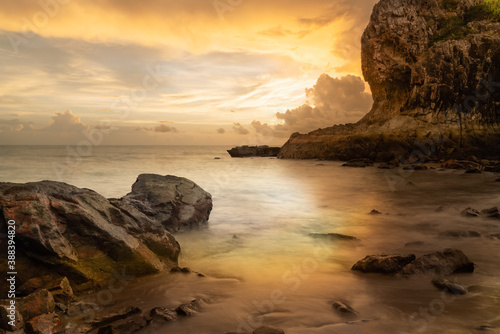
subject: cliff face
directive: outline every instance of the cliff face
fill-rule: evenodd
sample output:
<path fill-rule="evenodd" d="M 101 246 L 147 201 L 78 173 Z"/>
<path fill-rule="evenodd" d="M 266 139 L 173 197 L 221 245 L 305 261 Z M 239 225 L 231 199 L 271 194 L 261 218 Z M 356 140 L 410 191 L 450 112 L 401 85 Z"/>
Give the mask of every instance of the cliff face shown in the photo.
<path fill-rule="evenodd" d="M 283 158 L 315 158 L 332 159 L 371 158 L 377 160 L 385 160 L 407 155 L 425 143 L 432 143 L 432 152 L 427 152 L 430 158 L 440 158 L 472 154 L 484 157 L 498 157 L 500 153 L 500 109 L 500 21 L 478 0 L 381 0 L 374 8 L 370 21 L 362 37 L 362 67 L 364 76 L 372 91 L 374 103 L 371 111 L 359 123 L 316 130 L 306 135 L 294 134 L 282 149 L 279 156 Z"/>

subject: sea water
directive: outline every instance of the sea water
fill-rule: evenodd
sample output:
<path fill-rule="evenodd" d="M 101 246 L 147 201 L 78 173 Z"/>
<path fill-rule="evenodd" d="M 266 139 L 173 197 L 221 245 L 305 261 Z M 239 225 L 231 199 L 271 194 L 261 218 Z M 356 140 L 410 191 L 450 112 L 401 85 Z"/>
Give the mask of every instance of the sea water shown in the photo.
<path fill-rule="evenodd" d="M 491 173 L 467 174 L 461 171 L 433 169 L 425 171 L 381 170 L 374 167 L 362 168 L 344 168 L 340 162 L 305 160 L 282 160 L 274 158 L 230 158 L 224 146 L 95 146 L 91 152 L 79 152 L 77 147 L 53 146 L 2 146 L 0 150 L 0 181 L 21 182 L 55 180 L 94 190 L 107 197 L 120 197 L 128 193 L 137 176 L 143 173 L 169 174 L 189 178 L 213 195 L 213 206 L 208 229 L 174 234 L 181 245 L 180 266 L 204 273 L 207 277 L 165 273 L 128 280 L 126 288 L 113 294 L 107 309 L 121 309 L 126 306 L 136 306 L 146 311 L 154 307 L 174 307 L 197 298 L 209 300 L 200 313 L 192 317 L 165 324 L 153 324 L 141 333 L 201 333 L 250 332 L 262 324 L 283 328 L 287 334 L 302 333 L 476 333 L 481 326 L 490 326 L 491 333 L 500 332 L 500 240 L 488 238 L 489 234 L 500 232 L 500 220 L 462 217 L 459 212 L 468 207 L 483 209 L 500 205 L 500 182 L 494 182 L 499 176 Z M 455 275 L 447 278 L 470 289 L 468 294 L 457 297 L 443 293 L 430 283 L 434 275 L 420 275 L 407 278 L 360 273 L 351 270 L 352 264 L 370 254 L 424 254 L 453 247 L 462 250 L 476 265 L 475 273 Z M 481 234 L 480 238 L 449 239 L 440 237 L 438 233 L 451 230 L 474 230 Z M 339 233 L 357 237 L 360 242 L 312 239 L 308 233 Z M 359 312 L 357 317 L 346 317 L 337 313 L 331 306 L 334 301 L 343 301 Z M 373 209 L 380 211 L 381 215 L 369 215 Z M 424 243 L 406 246 L 416 240 Z"/>

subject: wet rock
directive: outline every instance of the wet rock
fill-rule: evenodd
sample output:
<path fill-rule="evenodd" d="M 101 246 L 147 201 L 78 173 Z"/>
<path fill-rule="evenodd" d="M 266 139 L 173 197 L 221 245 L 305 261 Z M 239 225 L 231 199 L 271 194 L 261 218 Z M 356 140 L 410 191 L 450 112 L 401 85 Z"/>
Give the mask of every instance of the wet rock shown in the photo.
<path fill-rule="evenodd" d="M 500 178 L 499 178 L 494 181 L 496 182 L 500 182 Z"/>
<path fill-rule="evenodd" d="M 122 201 L 129 204 L 148 216 L 150 218 L 159 223 L 166 229 L 171 232 L 175 232 L 207 227 L 209 216 L 212 209 L 212 198 L 210 194 L 193 182 L 185 178 L 168 175 L 164 176 L 153 174 L 140 174 L 132 187 L 132 192 L 123 197 Z"/>
<path fill-rule="evenodd" d="M 373 161 L 366 159 L 353 159 L 343 164 L 342 166 L 347 167 L 363 168 L 371 166 L 373 166 Z"/>
<path fill-rule="evenodd" d="M 467 169 L 465 172 L 465 174 L 480 174 L 482 173 L 480 169 L 474 168 L 470 169 Z"/>
<path fill-rule="evenodd" d="M 101 309 L 101 306 L 97 305 L 97 304 L 85 302 L 84 301 L 80 301 L 75 303 L 71 303 L 68 307 L 66 313 L 70 316 L 76 316 L 90 314 L 94 314 L 97 310 Z"/>
<path fill-rule="evenodd" d="M 435 278 L 432 280 L 432 284 L 438 288 L 438 289 L 443 290 L 456 295 L 463 295 L 467 293 L 467 290 L 462 286 L 456 283 L 453 283 L 443 278 Z"/>
<path fill-rule="evenodd" d="M 92 321 L 91 325 L 95 328 L 102 327 L 115 322 L 125 319 L 138 314 L 141 314 L 142 312 L 139 308 L 135 307 L 129 307 L 118 313 L 108 315 L 102 318 L 98 318 L 93 321 Z"/>
<path fill-rule="evenodd" d="M 497 164 L 493 166 L 487 166 L 483 169 L 488 172 L 500 173 L 500 164 Z"/>
<path fill-rule="evenodd" d="M 20 330 L 24 328 L 24 322 L 22 316 L 17 309 L 13 309 L 10 305 L 8 300 L 6 305 L 0 305 L 0 329 L 9 331 L 13 331 Z M 8 323 L 14 321 L 13 325 Z M 8 308 L 11 307 L 11 309 Z"/>
<path fill-rule="evenodd" d="M 47 289 L 41 289 L 27 296 L 20 299 L 16 304 L 20 313 L 23 317 L 23 319 L 28 320 L 40 315 L 53 313 L 55 308 L 55 304 L 54 299 L 52 295 Z"/>
<path fill-rule="evenodd" d="M 95 287 L 104 284 L 113 278 L 113 271 L 122 271 L 125 262 L 127 266 L 127 274 L 136 276 L 157 272 L 176 265 L 180 247 L 174 238 L 162 223 L 141 212 L 124 200 L 109 200 L 91 190 L 78 188 L 61 182 L 44 181 L 22 184 L 0 183 L 0 216 L 22 222 L 17 228 L 16 233 L 19 260 L 28 263 L 22 273 L 22 281 L 27 281 L 32 278 L 39 277 L 41 272 L 51 271 L 67 277 L 73 288 L 81 284 Z M 173 182 L 172 187 L 178 187 L 175 191 L 169 192 L 170 188 L 165 183 L 157 182 L 157 188 L 169 188 L 164 192 L 178 197 L 174 202 L 181 199 L 187 203 L 195 202 L 193 184 L 186 181 Z M 167 210 L 171 202 L 161 203 L 169 197 L 165 195 L 154 199 L 154 204 Z M 190 220 L 185 210 L 175 207 L 181 210 L 175 212 L 180 224 Z M 154 197 L 153 192 L 148 192 L 148 196 Z M 138 177 L 147 180 L 153 177 Z M 2 219 L 1 224 L 6 224 Z"/>
<path fill-rule="evenodd" d="M 187 267 L 182 267 L 184 268 L 178 267 L 174 267 L 176 268 L 172 268 L 170 272 L 173 273 L 193 274 L 195 274 L 200 277 L 206 277 L 206 275 L 198 272 L 194 271 L 191 269 Z"/>
<path fill-rule="evenodd" d="M 352 266 L 354 267 L 350 269 L 360 271 L 366 273 L 371 273 L 394 274 L 400 272 L 404 266 L 411 262 L 415 260 L 415 255 L 412 254 L 408 255 L 369 255 Z"/>
<path fill-rule="evenodd" d="M 285 334 L 285 332 L 281 329 L 271 326 L 263 326 L 256 329 L 251 333 L 254 334 Z"/>
<path fill-rule="evenodd" d="M 370 215 L 380 215 L 383 213 L 377 210 L 373 209 L 369 214 Z"/>
<path fill-rule="evenodd" d="M 468 217 L 478 217 L 480 214 L 480 212 L 475 209 L 469 207 L 465 209 L 461 212 L 462 217 L 463 216 Z"/>
<path fill-rule="evenodd" d="M 396 159 L 394 160 L 380 164 L 378 167 L 380 169 L 391 169 L 398 168 L 400 165 L 398 160 Z"/>
<path fill-rule="evenodd" d="M 403 170 L 416 170 L 414 171 L 423 170 L 427 170 L 428 168 L 427 166 L 419 164 L 416 164 L 412 165 L 408 165 L 404 167 L 403 166 Z"/>
<path fill-rule="evenodd" d="M 481 325 L 477 327 L 476 326 L 475 330 L 482 331 L 490 331 L 494 330 L 494 327 L 490 325 Z"/>
<path fill-rule="evenodd" d="M 413 242 L 409 242 L 405 244 L 405 247 L 413 247 L 422 246 L 426 243 L 422 241 L 415 241 Z"/>
<path fill-rule="evenodd" d="M 136 332 L 146 327 L 149 323 L 146 318 L 140 315 L 136 315 L 131 318 L 127 318 L 119 322 L 115 323 L 99 328 L 97 334 L 131 334 Z"/>
<path fill-rule="evenodd" d="M 355 237 L 347 235 L 335 233 L 309 233 L 309 236 L 316 239 L 325 239 L 330 241 L 337 240 L 342 240 L 359 241 L 359 239 Z"/>
<path fill-rule="evenodd" d="M 488 238 L 491 239 L 499 239 L 500 241 L 500 233 L 492 233 L 488 235 Z"/>
<path fill-rule="evenodd" d="M 337 301 L 332 304 L 332 308 L 340 314 L 344 316 L 351 316 L 359 314 L 349 305 L 345 303 L 340 301 Z"/>
<path fill-rule="evenodd" d="M 227 151 L 231 157 L 235 158 L 256 157 L 276 157 L 280 151 L 280 147 L 270 147 L 266 145 L 258 146 L 249 146 L 246 145 L 242 146 L 238 146 L 231 149 Z"/>
<path fill-rule="evenodd" d="M 201 299 L 195 299 L 188 303 L 178 306 L 174 311 L 180 316 L 184 316 L 189 317 L 199 313 L 203 305 L 204 301 Z"/>
<path fill-rule="evenodd" d="M 464 238 L 477 237 L 481 237 L 481 235 L 479 232 L 475 231 L 465 231 L 455 230 L 453 231 L 449 231 L 441 232 L 439 235 L 439 236 L 449 238 Z"/>
<path fill-rule="evenodd" d="M 40 277 L 32 278 L 19 287 L 17 291 L 20 296 L 25 296 L 39 289 L 43 288 L 48 290 L 52 295 L 56 303 L 60 303 L 67 304 L 75 299 L 72 288 L 67 278 L 68 277 L 56 277 L 48 275 Z"/>
<path fill-rule="evenodd" d="M 481 215 L 488 218 L 500 218 L 500 212 L 498 208 L 496 207 L 491 208 L 482 210 L 481 211 Z"/>
<path fill-rule="evenodd" d="M 448 249 L 432 253 L 421 256 L 405 266 L 400 272 L 405 275 L 432 273 L 438 275 L 448 275 L 456 273 L 473 272 L 474 270 L 474 265 L 461 250 L 451 249 Z"/>
<path fill-rule="evenodd" d="M 443 168 L 448 169 L 469 170 L 479 169 L 482 167 L 477 163 L 472 161 L 462 160 L 449 160 L 444 162 L 441 166 Z"/>
<path fill-rule="evenodd" d="M 177 319 L 177 313 L 173 310 L 161 307 L 156 307 L 151 310 L 149 316 L 154 320 L 161 320 L 167 322 L 173 321 Z"/>
<path fill-rule="evenodd" d="M 62 330 L 62 322 L 58 315 L 54 313 L 48 314 L 43 314 L 33 318 L 26 323 L 26 329 L 25 327 L 26 334 L 48 334 L 57 333 Z"/>

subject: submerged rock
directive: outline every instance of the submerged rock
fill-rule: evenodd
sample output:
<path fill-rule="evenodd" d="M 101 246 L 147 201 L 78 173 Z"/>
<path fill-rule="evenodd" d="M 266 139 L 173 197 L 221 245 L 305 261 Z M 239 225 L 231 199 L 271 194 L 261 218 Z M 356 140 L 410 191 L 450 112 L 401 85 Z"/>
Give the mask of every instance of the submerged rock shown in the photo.
<path fill-rule="evenodd" d="M 174 310 L 178 315 L 183 316 L 189 317 L 199 313 L 203 305 L 204 301 L 205 300 L 199 299 L 195 299 L 188 303 L 180 305 Z"/>
<path fill-rule="evenodd" d="M 369 214 L 370 215 L 380 215 L 383 213 L 377 210 L 373 209 Z"/>
<path fill-rule="evenodd" d="M 491 208 L 482 210 L 481 211 L 481 215 L 488 218 L 500 218 L 500 212 L 498 208 L 496 207 Z"/>
<path fill-rule="evenodd" d="M 465 231 L 456 230 L 452 231 L 448 231 L 442 232 L 438 235 L 442 237 L 453 238 L 464 238 L 477 237 L 481 237 L 481 235 L 479 232 L 475 231 Z"/>
<path fill-rule="evenodd" d="M 448 280 L 441 278 L 435 278 L 432 280 L 432 284 L 437 287 L 437 288 L 451 293 L 457 295 L 463 295 L 467 293 L 467 290 L 462 286 L 458 284 L 449 282 Z"/>
<path fill-rule="evenodd" d="M 102 327 L 115 322 L 125 319 L 138 314 L 141 314 L 142 312 L 139 308 L 135 307 L 129 307 L 118 313 L 106 315 L 105 317 L 101 318 L 94 319 L 91 324 L 94 328 Z"/>
<path fill-rule="evenodd" d="M 405 255 L 368 255 L 363 259 L 354 264 L 351 270 L 357 270 L 366 273 L 397 274 L 409 275 L 418 274 L 425 274 L 430 273 L 440 275 L 448 275 L 456 273 L 474 272 L 474 265 L 462 251 L 454 249 L 447 249 L 445 250 L 432 253 L 417 257 L 413 254 Z"/>
<path fill-rule="evenodd" d="M 161 307 L 156 307 L 151 310 L 149 316 L 154 320 L 159 320 L 167 322 L 173 321 L 177 319 L 177 313 L 173 310 Z"/>
<path fill-rule="evenodd" d="M 352 167 L 363 168 L 373 166 L 373 161 L 366 159 L 353 159 L 343 164 L 342 166 L 347 167 Z"/>
<path fill-rule="evenodd" d="M 476 210 L 470 207 L 464 209 L 461 213 L 462 216 L 467 217 L 478 217 L 480 215 L 479 211 Z"/>
<path fill-rule="evenodd" d="M 309 236 L 316 239 L 324 239 L 332 241 L 333 240 L 342 240 L 359 241 L 359 239 L 355 237 L 347 235 L 335 233 L 309 233 Z"/>
<path fill-rule="evenodd" d="M 254 334 L 285 334 L 285 333 L 282 329 L 271 326 L 263 326 L 256 329 L 251 333 Z"/>
<path fill-rule="evenodd" d="M 394 274 L 400 272 L 404 266 L 413 261 L 416 257 L 412 254 L 408 255 L 369 255 L 352 266 L 354 267 L 350 269 L 360 271 L 366 273 L 371 273 Z"/>
<path fill-rule="evenodd" d="M 354 316 L 358 314 L 351 306 L 345 303 L 340 301 L 337 301 L 332 304 L 332 308 L 340 314 L 344 316 Z"/>
<path fill-rule="evenodd" d="M 430 273 L 440 275 L 448 275 L 456 273 L 474 272 L 474 265 L 461 250 L 451 249 L 447 249 L 445 250 L 423 255 L 419 257 L 407 265 L 402 269 L 401 273 L 405 275 L 420 274 Z"/>

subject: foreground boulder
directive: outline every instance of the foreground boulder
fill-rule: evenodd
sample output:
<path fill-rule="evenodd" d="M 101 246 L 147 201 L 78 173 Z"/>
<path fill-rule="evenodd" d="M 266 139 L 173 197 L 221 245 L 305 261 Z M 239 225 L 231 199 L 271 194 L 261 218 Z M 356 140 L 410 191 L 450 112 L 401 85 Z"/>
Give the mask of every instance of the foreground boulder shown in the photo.
<path fill-rule="evenodd" d="M 113 200 L 112 203 L 123 210 L 128 211 L 131 206 L 144 214 L 149 218 L 159 223 L 168 231 L 173 232 L 184 231 L 207 226 L 210 213 L 212 209 L 212 199 L 210 194 L 193 182 L 185 178 L 168 175 L 164 176 L 152 174 L 141 174 L 131 188 L 133 190 L 119 201 Z"/>
<path fill-rule="evenodd" d="M 441 252 L 440 251 L 428 254 L 418 257 L 412 254 L 406 255 L 370 255 L 359 261 L 351 269 L 367 273 L 398 274 L 408 275 L 419 274 L 425 274 L 430 273 L 440 275 L 448 275 L 456 273 L 470 272 L 474 272 L 474 265 L 461 250 L 447 249 Z"/>
<path fill-rule="evenodd" d="M 129 276 L 138 276 L 176 267 L 180 246 L 169 231 L 173 231 L 206 225 L 212 207 L 211 196 L 191 181 L 182 178 L 146 174 L 140 175 L 131 192 L 121 200 L 116 199 L 108 200 L 94 191 L 80 188 L 60 182 L 46 181 L 22 184 L 0 183 L 0 233 L 6 233 L 8 220 L 14 220 L 16 229 L 18 283 L 22 284 L 33 278 L 51 275 L 67 278 L 73 287 L 85 286 L 95 289 L 123 271 Z M 28 289 L 47 287 L 62 299 L 72 297 L 64 280 L 53 286 L 48 286 L 51 282 L 32 282 Z M 6 267 L 6 257 L 2 257 L 0 263 Z M 5 291 L 5 282 L 1 281 L 0 288 Z"/>
<path fill-rule="evenodd" d="M 51 314 L 46 314 L 40 315 L 34 318 L 27 322 L 25 330 L 26 334 L 49 334 L 61 332 L 62 326 L 62 322 L 58 315 L 54 313 L 49 313 Z"/>

